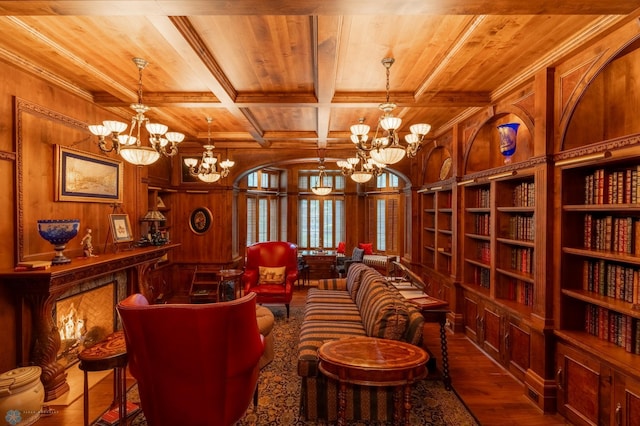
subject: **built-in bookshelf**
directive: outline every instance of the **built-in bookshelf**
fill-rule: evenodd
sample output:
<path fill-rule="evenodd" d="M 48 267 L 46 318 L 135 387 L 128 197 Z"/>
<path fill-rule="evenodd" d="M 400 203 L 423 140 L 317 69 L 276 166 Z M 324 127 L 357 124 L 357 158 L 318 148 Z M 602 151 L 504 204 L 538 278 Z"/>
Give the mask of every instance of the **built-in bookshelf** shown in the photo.
<path fill-rule="evenodd" d="M 435 233 L 436 221 L 435 198 L 435 193 L 430 191 L 421 192 L 421 205 L 422 218 L 421 222 L 422 230 L 421 246 L 422 244 L 421 262 L 423 265 L 433 269 L 435 265 L 436 231 Z"/>
<path fill-rule="evenodd" d="M 534 301 L 535 269 L 535 183 L 533 175 L 518 176 L 495 182 L 496 226 L 496 249 L 495 298 L 501 299 L 515 303 L 519 307 L 531 309 Z"/>
<path fill-rule="evenodd" d="M 639 181 L 640 161 L 636 157 L 627 159 L 606 160 L 597 164 L 571 165 L 562 169 L 562 217 L 561 310 L 559 335 L 569 340 L 582 342 L 586 350 L 598 348 L 591 353 L 613 364 L 620 364 L 628 354 L 640 354 L 640 203 L 640 185 Z M 634 374 L 639 374 L 640 356 L 633 356 Z"/>
<path fill-rule="evenodd" d="M 433 269 L 447 276 L 451 274 L 452 262 L 453 232 L 453 223 L 452 192 L 451 187 L 447 185 L 425 190 L 421 192 L 422 211 L 422 264 Z"/>
<path fill-rule="evenodd" d="M 488 293 L 491 287 L 491 190 L 490 183 L 483 184 L 472 184 L 464 187 L 464 199 L 465 205 L 464 214 L 464 283 L 482 290 Z"/>

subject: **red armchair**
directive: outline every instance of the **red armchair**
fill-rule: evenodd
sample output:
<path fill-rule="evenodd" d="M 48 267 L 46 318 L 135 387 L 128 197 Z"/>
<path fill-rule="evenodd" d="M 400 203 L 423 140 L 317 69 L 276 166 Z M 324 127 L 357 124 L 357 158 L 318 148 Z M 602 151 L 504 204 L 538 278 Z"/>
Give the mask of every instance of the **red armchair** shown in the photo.
<path fill-rule="evenodd" d="M 202 425 L 226 426 L 234 424 L 243 416 L 252 400 L 257 383 L 259 371 L 259 361 L 264 349 L 264 344 L 257 325 L 255 294 L 248 294 L 237 300 L 212 304 L 182 304 L 140 305 L 128 298 L 119 304 L 117 309 L 121 317 L 125 334 L 130 372 L 137 379 L 142 410 L 149 426 Z"/>
<path fill-rule="evenodd" d="M 256 302 L 262 304 L 285 304 L 288 318 L 291 299 L 293 294 L 294 284 L 298 277 L 298 263 L 297 246 L 293 243 L 277 241 L 255 243 L 247 247 L 245 269 L 243 276 L 244 295 L 253 292 L 257 294 Z M 277 274 L 275 280 L 267 279 L 266 275 L 260 276 L 260 267 L 267 268 L 285 268 L 284 274 Z"/>

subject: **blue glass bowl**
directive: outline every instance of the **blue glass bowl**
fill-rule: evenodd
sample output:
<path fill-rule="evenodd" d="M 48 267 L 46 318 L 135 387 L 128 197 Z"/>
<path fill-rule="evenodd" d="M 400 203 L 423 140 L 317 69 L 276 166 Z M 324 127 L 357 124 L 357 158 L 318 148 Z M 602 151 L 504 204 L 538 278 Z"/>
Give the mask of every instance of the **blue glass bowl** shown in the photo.
<path fill-rule="evenodd" d="M 52 264 L 63 264 L 71 262 L 70 258 L 65 257 L 63 253 L 67 243 L 77 235 L 80 227 L 80 219 L 46 219 L 37 221 L 38 231 L 41 237 L 53 245 L 57 255 L 52 260 Z"/>

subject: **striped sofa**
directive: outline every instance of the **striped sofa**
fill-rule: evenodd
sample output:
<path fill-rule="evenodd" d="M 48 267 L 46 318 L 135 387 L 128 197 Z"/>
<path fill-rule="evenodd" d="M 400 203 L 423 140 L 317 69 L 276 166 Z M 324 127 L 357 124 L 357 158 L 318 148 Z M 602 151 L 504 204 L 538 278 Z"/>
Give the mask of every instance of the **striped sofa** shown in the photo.
<path fill-rule="evenodd" d="M 323 375 L 318 368 L 319 362 L 317 352 L 320 346 L 327 341 L 358 336 L 367 336 L 400 340 L 421 346 L 424 320 L 418 309 L 406 302 L 393 286 L 389 286 L 383 275 L 365 264 L 352 264 L 348 271 L 347 277 L 321 280 L 317 288 L 310 289 L 306 301 L 304 316 L 299 338 L 298 373 L 302 378 L 301 401 L 301 413 L 306 420 L 314 421 L 319 420 L 334 421 L 337 417 L 337 384 Z M 346 415 L 348 419 L 384 421 L 393 420 L 393 393 L 391 388 L 348 385 Z"/>

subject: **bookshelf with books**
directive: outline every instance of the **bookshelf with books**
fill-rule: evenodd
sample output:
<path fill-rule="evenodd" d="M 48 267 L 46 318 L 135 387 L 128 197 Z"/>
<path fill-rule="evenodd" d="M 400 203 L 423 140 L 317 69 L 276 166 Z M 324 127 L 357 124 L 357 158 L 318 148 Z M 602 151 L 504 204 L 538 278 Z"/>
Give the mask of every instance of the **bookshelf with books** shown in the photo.
<path fill-rule="evenodd" d="M 559 388 L 558 407 L 560 412 L 578 424 L 605 423 L 630 424 L 631 414 L 640 419 L 640 300 L 640 161 L 633 149 L 626 155 L 624 148 L 612 156 L 605 150 L 597 160 L 575 160 L 559 162 L 558 171 L 560 178 L 562 213 L 560 227 L 561 264 L 559 274 L 559 323 L 555 333 L 560 342 L 556 364 L 557 379 Z M 610 388 L 611 394 L 577 395 L 576 391 L 584 386 L 585 381 Z"/>
<path fill-rule="evenodd" d="M 518 175 L 504 180 L 495 181 L 496 207 L 496 256 L 495 297 L 517 309 L 527 313 L 531 311 L 534 302 L 535 270 L 535 185 L 534 176 L 519 172 Z"/>
<path fill-rule="evenodd" d="M 483 184 L 472 184 L 464 186 L 464 237 L 463 284 L 489 296 L 491 288 L 491 189 L 490 184 L 487 182 Z"/>
<path fill-rule="evenodd" d="M 421 194 L 421 210 L 422 214 L 421 223 L 422 234 L 421 239 L 421 261 L 422 265 L 432 269 L 435 268 L 436 234 L 436 213 L 435 204 L 436 200 L 435 193 L 431 191 L 423 191 Z"/>
<path fill-rule="evenodd" d="M 548 325 L 552 314 L 551 291 L 546 289 L 549 251 L 542 246 L 549 241 L 536 235 L 544 235 L 548 219 L 545 210 L 551 206 L 547 199 L 554 193 L 547 190 L 547 175 L 550 169 L 547 159 L 540 155 L 514 166 L 490 170 L 463 177 L 459 188 L 463 191 L 463 222 L 462 306 L 465 333 L 489 355 L 524 383 L 525 395 L 545 411 L 553 411 L 555 394 L 551 389 L 553 382 L 546 372 L 551 370 L 553 358 L 539 355 L 547 352 L 552 342 Z"/>
<path fill-rule="evenodd" d="M 444 187 L 436 192 L 436 220 L 437 226 L 436 255 L 436 270 L 446 276 L 452 275 L 452 259 L 453 237 L 453 226 L 452 191 L 450 187 Z"/>
<path fill-rule="evenodd" d="M 422 210 L 422 265 L 433 270 L 446 277 L 450 277 L 452 273 L 453 225 L 452 190 L 450 184 L 444 185 L 440 185 L 421 190 Z"/>

